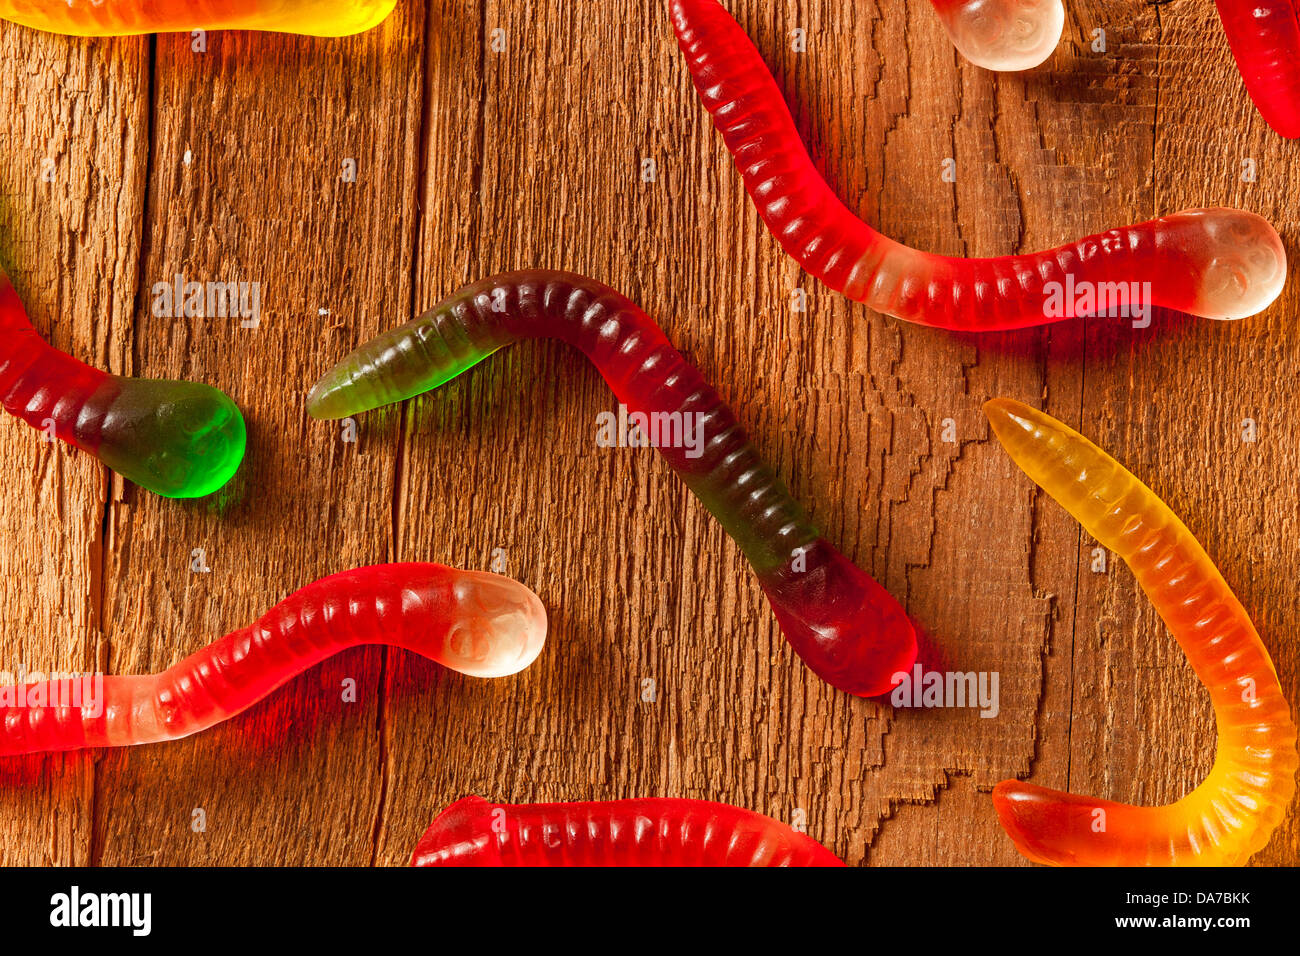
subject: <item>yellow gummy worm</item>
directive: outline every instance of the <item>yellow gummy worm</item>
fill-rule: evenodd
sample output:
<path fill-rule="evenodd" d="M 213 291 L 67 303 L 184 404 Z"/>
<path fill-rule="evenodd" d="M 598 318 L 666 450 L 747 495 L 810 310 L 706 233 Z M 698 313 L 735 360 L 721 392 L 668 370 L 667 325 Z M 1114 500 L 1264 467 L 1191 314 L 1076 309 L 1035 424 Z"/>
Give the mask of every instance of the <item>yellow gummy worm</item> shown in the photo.
<path fill-rule="evenodd" d="M 1098 542 L 1124 559 L 1172 632 L 1212 697 L 1218 732 L 1216 758 L 1208 778 L 1176 803 L 1160 807 L 1139 807 L 1052 790 L 1014 780 L 1003 781 L 994 789 L 993 800 L 1002 825 L 1023 855 L 1038 862 L 1060 865 L 1239 865 L 1265 846 L 1295 793 L 1297 731 L 1269 655 L 1245 611 L 1199 543 L 1179 519 L 1150 489 L 1089 440 L 1050 416 L 1008 399 L 996 399 L 983 406 L 996 436 L 1019 467 L 1078 520 Z"/>
<path fill-rule="evenodd" d="M 396 0 L 0 0 L 0 18 L 48 32 L 85 36 L 115 36 L 183 31 L 188 32 L 196 28 L 271 31 L 329 37 L 357 34 L 377 26 L 393 11 Z"/>

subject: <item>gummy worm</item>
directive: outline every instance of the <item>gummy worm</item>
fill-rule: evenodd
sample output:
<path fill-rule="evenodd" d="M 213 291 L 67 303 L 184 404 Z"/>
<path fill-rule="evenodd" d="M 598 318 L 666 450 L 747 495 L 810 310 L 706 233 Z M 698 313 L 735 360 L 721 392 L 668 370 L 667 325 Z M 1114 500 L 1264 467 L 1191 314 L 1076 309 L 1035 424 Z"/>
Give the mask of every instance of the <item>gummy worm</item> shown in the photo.
<path fill-rule="evenodd" d="M 789 643 L 815 673 L 837 688 L 864 697 L 888 692 L 895 674 L 909 669 L 917 654 L 914 631 L 901 607 L 881 586 L 821 537 L 749 440 L 727 406 L 639 307 L 606 285 L 578 275 L 538 270 L 505 274 L 469 285 L 419 318 L 366 342 L 325 374 L 308 395 L 308 412 L 317 419 L 339 419 L 410 398 L 447 382 L 509 343 L 525 338 L 556 337 L 576 347 L 592 361 L 649 440 L 737 543 L 756 573 Z"/>
<path fill-rule="evenodd" d="M 1268 653 L 1244 609 L 1196 539 L 1157 496 L 1109 455 L 1061 422 L 1017 402 L 999 398 L 984 405 L 995 434 L 1019 468 L 1071 513 L 1098 542 L 1123 558 L 1188 657 L 1214 704 L 1218 736 L 1216 758 L 1208 778 L 1174 805 L 1138 807 L 1052 790 L 1012 779 L 995 786 L 993 798 L 1000 821 L 1022 854 L 1036 862 L 1064 865 L 1240 865 L 1267 843 L 1295 792 L 1297 731 Z"/>
<path fill-rule="evenodd" d="M 940 20 L 954 45 L 961 54 L 976 65 L 995 71 L 1021 71 L 1038 66 L 1050 56 L 1060 40 L 1065 20 L 1065 10 L 1061 0 L 931 0 Z"/>
<path fill-rule="evenodd" d="M 134 745 L 177 739 L 202 731 L 249 708 L 302 671 L 343 650 L 363 644 L 381 644 L 407 649 L 472 677 L 501 677 L 520 671 L 538 657 L 546 636 L 546 615 L 539 598 L 522 584 L 493 574 L 459 570 L 426 562 L 368 566 L 325 577 L 294 592 L 249 626 L 233 632 L 157 675 L 103 677 L 102 695 L 82 677 L 0 688 L 0 755 Z"/>
<path fill-rule="evenodd" d="M 468 796 L 452 804 L 437 817 L 417 845 L 411 861 L 412 866 L 543 867 L 578 866 L 612 867 L 617 866 L 747 866 L 770 867 L 795 866 L 843 867 L 843 863 L 820 844 L 784 824 L 757 813 L 721 803 L 699 800 L 654 798 L 608 801 L 510 805 L 490 803 L 479 796 Z"/>
<path fill-rule="evenodd" d="M 1269 126 L 1285 138 L 1300 138 L 1300 23 L 1292 0 L 1216 0 L 1217 8 L 1233 55 L 1250 97 Z"/>
<path fill-rule="evenodd" d="M 327 37 L 334 37 L 362 33 L 380 24 L 393 10 L 397 0 L 0 0 L 0 18 L 44 31 L 79 36 L 117 36 L 171 32 L 188 32 L 196 28 L 270 31 Z"/>
<path fill-rule="evenodd" d="M 947 257 L 914 250 L 881 235 L 844 206 L 814 167 L 773 77 L 737 22 L 714 0 L 672 0 L 673 24 L 697 89 L 732 154 L 761 217 L 788 254 L 825 285 L 880 312 L 911 322 L 957 330 L 982 331 L 1022 328 L 1102 312 L 1144 315 L 1153 304 L 1218 319 L 1239 318 L 1261 311 L 1279 295 L 1286 278 L 1286 257 L 1279 235 L 1263 218 L 1245 211 L 1222 209 L 1189 210 L 1083 239 L 1046 252 L 990 258 Z"/>
<path fill-rule="evenodd" d="M 6 411 L 99 459 L 104 465 L 159 495 L 176 498 L 200 497 L 216 491 L 234 475 L 244 455 L 246 436 L 243 416 L 229 397 L 211 386 L 186 381 L 122 377 L 96 369 L 47 344 L 34 329 L 7 275 L 0 271 L 0 401 Z"/>

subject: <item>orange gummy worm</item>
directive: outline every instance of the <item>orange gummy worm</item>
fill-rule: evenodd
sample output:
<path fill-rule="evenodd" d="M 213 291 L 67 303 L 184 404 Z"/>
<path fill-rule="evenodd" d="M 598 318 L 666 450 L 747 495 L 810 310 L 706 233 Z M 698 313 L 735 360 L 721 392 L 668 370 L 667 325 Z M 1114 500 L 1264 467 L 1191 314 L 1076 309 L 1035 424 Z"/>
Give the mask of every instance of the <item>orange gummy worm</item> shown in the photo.
<path fill-rule="evenodd" d="M 396 0 L 0 0 L 0 18 L 48 32 L 81 36 L 113 36 L 190 31 L 196 28 L 269 31 L 328 37 L 346 36 L 366 31 L 380 24 L 394 9 Z"/>
<path fill-rule="evenodd" d="M 1018 467 L 1072 514 L 1098 542 L 1123 558 L 1177 640 L 1213 700 L 1218 734 L 1216 758 L 1208 778 L 1176 803 L 1160 807 L 1140 807 L 1057 791 L 1014 780 L 1001 781 L 992 794 L 1001 824 L 1023 855 L 1037 862 L 1061 865 L 1239 865 L 1265 846 L 1295 793 L 1297 731 L 1268 652 L 1239 601 L 1193 535 L 1154 493 L 1096 445 L 1052 417 L 1006 398 L 984 405 L 994 433 Z"/>

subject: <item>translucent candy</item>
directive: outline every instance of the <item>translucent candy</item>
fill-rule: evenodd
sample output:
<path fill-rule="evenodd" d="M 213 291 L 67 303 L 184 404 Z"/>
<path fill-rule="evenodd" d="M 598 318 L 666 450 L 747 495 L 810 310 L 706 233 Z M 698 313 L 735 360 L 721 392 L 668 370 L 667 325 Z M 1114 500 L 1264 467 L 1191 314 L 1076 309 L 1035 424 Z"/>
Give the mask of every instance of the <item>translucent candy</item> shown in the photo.
<path fill-rule="evenodd" d="M 411 651 L 476 678 L 515 674 L 533 662 L 544 645 L 547 627 L 545 610 L 536 595 L 520 583 L 495 575 L 424 563 L 402 563 L 363 567 L 321 579 L 291 594 L 248 627 L 237 630 L 157 675 L 102 677 L 102 690 L 77 678 L 0 688 L 0 755 L 144 744 L 181 738 L 209 728 L 249 708 L 302 671 L 343 650 L 363 644 L 383 644 Z"/>
<path fill-rule="evenodd" d="M 243 457 L 246 440 L 244 418 L 229 396 L 207 385 L 185 381 L 128 378 L 96 370 L 44 342 L 33 327 L 7 276 L 0 272 L 0 400 L 6 410 L 36 428 L 52 430 L 54 436 L 85 451 L 130 480 L 158 494 L 175 498 L 201 497 L 218 490 L 234 475 Z"/>
<path fill-rule="evenodd" d="M 493 804 L 473 795 L 457 801 L 436 818 L 419 843 L 412 857 L 412 866 L 543 867 L 693 866 L 698 867 L 746 866 L 765 867 L 804 866 L 840 867 L 842 862 L 814 840 L 777 821 L 745 809 L 704 800 L 651 799 L 519 805 Z"/>
<path fill-rule="evenodd" d="M 1001 823 L 1023 855 L 1038 862 L 1062 865 L 1240 865 L 1267 843 L 1295 793 L 1298 733 L 1269 655 L 1245 611 L 1198 542 L 1170 509 L 1146 486 L 1086 438 L 1046 414 L 1005 398 L 984 406 L 994 432 L 1016 464 L 1078 520 L 1092 537 L 1126 561 L 1211 695 L 1218 732 L 1216 758 L 1209 775 L 1196 789 L 1168 807 L 1140 807 L 1066 793 L 1012 780 L 999 782 L 992 796 Z"/>
<path fill-rule="evenodd" d="M 1216 5 L 1233 55 L 1248 92 L 1263 118 L 1277 133 L 1288 138 L 1300 138 L 1300 22 L 1294 0 L 1216 0 Z"/>
<path fill-rule="evenodd" d="M 0 18 L 48 32 L 84 36 L 110 36 L 189 31 L 198 28 L 209 30 L 257 30 L 330 37 L 350 35 L 369 30 L 388 18 L 397 0 L 0 0 Z"/>
<path fill-rule="evenodd" d="M 915 633 L 902 607 L 875 581 L 822 538 L 747 437 L 724 402 L 639 307 L 609 287 L 582 276 L 541 270 L 501 275 L 470 285 L 417 319 L 366 342 L 324 374 L 308 395 L 308 412 L 316 418 L 339 419 L 418 395 L 445 383 L 509 343 L 528 338 L 555 337 L 579 348 L 596 366 L 622 403 L 638 434 L 655 447 L 740 546 L 754 570 L 792 647 L 823 680 L 846 692 L 870 697 L 887 692 L 916 659 Z"/>
<path fill-rule="evenodd" d="M 1227 209 L 1191 210 L 1090 236 L 1045 252 L 985 258 L 944 257 L 909 248 L 880 234 L 843 205 L 813 165 L 769 70 L 736 21 L 714 0 L 672 0 L 673 18 L 679 41 L 699 93 L 732 154 L 760 216 L 788 254 L 825 285 L 880 312 L 912 322 L 961 331 L 991 331 L 1035 326 L 1083 315 L 1123 316 L 1138 325 L 1149 324 L 1151 307 L 1164 307 L 1211 318 L 1239 318 L 1262 311 L 1279 295 L 1286 278 L 1286 256 L 1277 230 L 1253 213 Z"/>
<path fill-rule="evenodd" d="M 1065 11 L 1061 0 L 931 0 L 951 40 L 961 54 L 976 65 L 995 71 L 1022 71 L 1038 66 L 1048 58 L 1059 43 L 1065 20 Z"/>

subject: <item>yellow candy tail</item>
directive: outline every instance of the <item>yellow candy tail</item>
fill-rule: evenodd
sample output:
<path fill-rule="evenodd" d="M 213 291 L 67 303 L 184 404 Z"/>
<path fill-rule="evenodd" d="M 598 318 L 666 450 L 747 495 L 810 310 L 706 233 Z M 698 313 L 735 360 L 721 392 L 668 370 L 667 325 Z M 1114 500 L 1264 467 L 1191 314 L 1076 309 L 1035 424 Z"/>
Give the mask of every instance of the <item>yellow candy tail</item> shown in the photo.
<path fill-rule="evenodd" d="M 354 35 L 375 28 L 392 13 L 397 0 L 157 0 L 0 0 L 0 18 L 43 31 L 76 36 L 118 36 L 191 31 L 195 29 L 268 31 L 327 37 Z"/>
<path fill-rule="evenodd" d="M 995 399 L 984 406 L 995 435 L 1019 467 L 1078 520 L 1090 534 L 1127 563 L 1211 694 L 1218 730 L 1217 758 L 1207 780 L 1177 803 L 1164 807 L 1138 807 L 1068 794 L 1008 779 L 994 789 L 994 802 L 1003 826 L 1023 854 L 1035 861 L 1063 865 L 1240 865 L 1267 843 L 1295 793 L 1297 731 L 1267 651 L 1246 612 L 1199 543 L 1181 521 L 1149 488 L 1089 440 L 1050 416 L 1010 399 Z"/>

